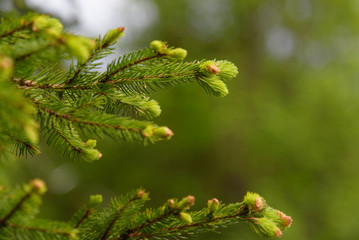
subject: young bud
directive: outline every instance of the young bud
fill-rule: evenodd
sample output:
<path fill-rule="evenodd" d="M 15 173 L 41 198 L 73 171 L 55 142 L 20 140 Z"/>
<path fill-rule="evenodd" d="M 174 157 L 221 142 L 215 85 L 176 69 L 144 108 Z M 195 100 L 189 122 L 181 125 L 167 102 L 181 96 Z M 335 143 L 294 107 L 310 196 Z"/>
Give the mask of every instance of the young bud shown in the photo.
<path fill-rule="evenodd" d="M 61 33 L 63 30 L 63 26 L 59 20 L 55 19 L 45 15 L 43 15 L 36 17 L 34 20 L 32 28 L 33 31 L 38 31 L 45 30 L 46 33 L 50 36 L 58 37 Z"/>
<path fill-rule="evenodd" d="M 153 135 L 157 137 L 159 137 L 166 140 L 169 140 L 174 134 L 171 129 L 170 129 L 167 127 L 158 127 L 153 129 Z"/>
<path fill-rule="evenodd" d="M 166 44 L 164 42 L 157 40 L 155 40 L 150 43 L 150 48 L 151 48 L 157 52 L 161 53 L 162 51 L 163 50 L 167 48 Z"/>
<path fill-rule="evenodd" d="M 286 215 L 282 212 L 277 210 L 270 207 L 267 207 L 263 212 L 263 216 L 264 216 L 269 219 L 272 219 L 281 230 L 285 230 L 290 227 L 291 223 L 292 223 L 292 219 L 291 217 Z"/>
<path fill-rule="evenodd" d="M 174 207 L 174 203 L 175 203 L 173 199 L 170 199 L 167 201 L 167 206 L 168 204 L 169 208 L 173 208 Z"/>
<path fill-rule="evenodd" d="M 30 142 L 35 144 L 38 143 L 39 138 L 39 134 L 38 131 L 37 126 L 31 126 L 31 124 L 27 124 L 24 126 L 24 130 L 28 139 L 30 140 Z"/>
<path fill-rule="evenodd" d="M 103 45 L 107 45 L 113 43 L 117 41 L 123 36 L 124 36 L 124 32 L 125 28 L 123 27 L 118 27 L 120 28 L 112 29 L 107 32 L 104 38 Z"/>
<path fill-rule="evenodd" d="M 183 212 L 182 211 L 179 215 L 180 219 L 184 222 L 189 225 L 190 224 L 192 223 L 192 218 L 190 214 Z"/>
<path fill-rule="evenodd" d="M 248 209 L 252 212 L 258 212 L 262 210 L 265 206 L 265 202 L 264 200 L 259 194 L 255 193 L 247 192 L 247 193 L 245 196 L 243 201 L 246 205 Z"/>
<path fill-rule="evenodd" d="M 188 196 L 184 198 L 178 203 L 177 207 L 180 209 L 188 209 L 192 206 L 193 206 L 195 201 L 195 197 L 191 195 L 188 195 Z"/>
<path fill-rule="evenodd" d="M 142 136 L 146 137 L 147 138 L 151 137 L 152 135 L 153 137 L 153 133 L 154 127 L 150 125 L 149 124 L 146 128 L 141 131 Z"/>
<path fill-rule="evenodd" d="M 208 76 L 204 75 L 201 77 L 199 77 L 199 82 L 200 84 L 205 86 L 205 88 L 210 88 L 213 94 L 218 97 L 223 97 L 227 95 L 229 91 L 225 83 L 221 80 L 219 76 L 214 75 Z"/>
<path fill-rule="evenodd" d="M 36 192 L 40 194 L 44 194 L 47 190 L 47 188 L 45 182 L 42 180 L 37 178 L 35 179 L 34 179 L 29 182 L 29 186 Z"/>
<path fill-rule="evenodd" d="M 217 209 L 218 211 L 219 203 L 218 199 L 214 198 L 210 200 L 208 200 L 208 204 L 207 205 L 209 213 L 212 213 L 216 211 Z"/>
<path fill-rule="evenodd" d="M 100 194 L 96 195 L 91 195 L 90 198 L 88 205 L 89 208 L 93 208 L 98 206 L 98 205 L 102 203 L 103 199 L 102 195 L 98 195 Z"/>
<path fill-rule="evenodd" d="M 65 41 L 66 45 L 67 46 L 70 53 L 81 61 L 85 61 L 90 56 L 90 52 L 96 47 L 96 42 L 92 39 L 80 36 L 68 35 Z"/>
<path fill-rule="evenodd" d="M 187 55 L 187 51 L 184 49 L 180 48 L 176 48 L 172 50 L 169 50 L 167 54 L 168 54 L 169 57 L 179 61 L 181 61 L 185 59 Z"/>
<path fill-rule="evenodd" d="M 90 139 L 84 144 L 86 145 L 90 148 L 94 148 L 96 145 L 97 141 L 92 139 Z"/>
<path fill-rule="evenodd" d="M 231 79 L 237 76 L 238 72 L 238 68 L 232 63 L 228 61 L 222 60 L 216 62 L 219 69 L 221 69 L 221 71 L 217 74 L 223 79 L 221 80 L 226 80 Z"/>
<path fill-rule="evenodd" d="M 265 238 L 267 238 L 280 237 L 282 233 L 280 229 L 280 228 L 277 227 L 274 221 L 265 217 L 261 217 L 263 218 L 249 218 L 247 219 L 251 227 L 256 233 Z"/>
<path fill-rule="evenodd" d="M 288 216 L 285 214 L 279 211 L 277 211 L 277 213 L 281 220 L 281 225 L 283 229 L 285 229 L 289 228 L 293 220 L 292 219 L 290 216 Z"/>
<path fill-rule="evenodd" d="M 89 162 L 93 162 L 93 161 L 97 160 L 102 157 L 102 154 L 96 149 L 86 149 L 84 153 L 85 155 L 85 160 Z"/>
<path fill-rule="evenodd" d="M 145 191 L 141 189 L 141 191 L 140 189 L 137 193 L 137 197 L 140 199 L 147 198 L 149 194 L 145 192 Z"/>
<path fill-rule="evenodd" d="M 208 76 L 210 76 L 212 74 L 217 75 L 220 70 L 217 66 L 219 64 L 214 61 L 209 60 L 199 65 L 200 71 L 202 73 Z"/>
<path fill-rule="evenodd" d="M 277 227 L 277 228 L 274 234 L 275 234 L 275 237 L 279 237 L 278 238 L 282 236 L 282 232 L 280 228 Z"/>

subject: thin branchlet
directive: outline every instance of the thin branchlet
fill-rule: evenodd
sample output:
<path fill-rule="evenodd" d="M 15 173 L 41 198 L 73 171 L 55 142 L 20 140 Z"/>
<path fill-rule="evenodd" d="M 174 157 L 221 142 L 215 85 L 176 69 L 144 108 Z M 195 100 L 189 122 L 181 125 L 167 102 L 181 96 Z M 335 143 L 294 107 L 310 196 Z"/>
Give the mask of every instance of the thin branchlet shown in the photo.
<path fill-rule="evenodd" d="M 57 127 L 53 126 L 53 127 L 58 135 L 67 142 L 68 145 L 71 146 L 72 149 L 77 152 L 81 154 L 82 152 L 83 154 L 84 150 L 80 148 L 79 148 L 73 144 L 71 142 Z"/>
<path fill-rule="evenodd" d="M 24 30 L 30 26 L 32 26 L 33 22 L 34 21 L 30 21 L 20 26 L 19 27 L 12 30 L 6 33 L 2 33 L 4 34 L 0 35 L 0 39 L 3 38 L 10 36 L 16 33 L 17 32 Z"/>
<path fill-rule="evenodd" d="M 164 228 L 159 232 L 154 233 L 150 234 L 142 234 L 141 232 L 137 231 L 132 234 L 135 236 L 139 236 L 142 238 L 149 238 L 158 236 L 171 234 L 183 231 L 189 229 L 193 229 L 206 226 L 208 224 L 209 224 L 225 220 L 232 220 L 236 219 L 241 221 L 245 221 L 243 212 L 239 212 L 239 213 L 232 215 L 222 217 L 218 217 L 208 218 L 202 221 L 197 222 L 193 222 L 192 224 L 185 225 L 179 224 L 181 225 L 176 225 L 168 229 Z M 116 239 L 116 240 L 120 240 L 123 238 L 118 238 L 120 239 Z"/>
<path fill-rule="evenodd" d="M 66 236 L 70 236 L 74 234 L 70 231 L 63 230 L 59 229 L 52 229 L 37 227 L 28 226 L 24 225 L 20 225 L 11 223 L 10 222 L 7 226 L 11 228 L 20 229 L 24 229 L 29 231 L 33 231 L 46 233 L 50 233 L 58 235 Z"/>
<path fill-rule="evenodd" d="M 80 226 L 90 215 L 92 211 L 91 209 L 86 209 L 85 213 L 82 217 L 76 224 L 74 228 L 75 228 L 75 229 L 80 227 Z"/>
<path fill-rule="evenodd" d="M 126 204 L 119 209 L 117 214 L 113 220 L 110 223 L 105 230 L 100 239 L 101 240 L 105 240 L 110 233 L 111 229 L 112 229 L 116 222 L 121 216 L 122 213 L 128 208 L 131 203 L 139 199 L 140 198 L 136 195 L 130 199 Z"/>
<path fill-rule="evenodd" d="M 74 122 L 85 125 L 90 125 L 99 127 L 110 128 L 118 130 L 126 130 L 136 132 L 141 132 L 142 130 L 143 129 L 137 128 L 125 127 L 119 124 L 112 124 L 97 122 L 95 122 L 88 120 L 81 119 L 74 116 L 70 114 L 64 114 L 60 113 L 48 108 L 43 107 L 39 105 L 36 106 L 41 110 L 46 112 L 51 115 L 61 118 L 62 118 L 68 121 Z"/>
<path fill-rule="evenodd" d="M 158 54 L 149 57 L 145 57 L 140 59 L 138 59 L 133 62 L 127 64 L 119 68 L 112 72 L 107 74 L 99 80 L 97 81 L 101 82 L 105 82 L 112 78 L 115 75 L 121 71 L 125 69 L 140 63 L 157 58 L 167 56 L 167 54 L 157 53 Z"/>
<path fill-rule="evenodd" d="M 0 220 L 0 228 L 7 226 L 7 221 L 19 210 L 26 200 L 30 198 L 33 193 L 32 191 L 28 192 L 20 199 L 20 200 L 10 211 L 6 216 L 1 219 Z"/>

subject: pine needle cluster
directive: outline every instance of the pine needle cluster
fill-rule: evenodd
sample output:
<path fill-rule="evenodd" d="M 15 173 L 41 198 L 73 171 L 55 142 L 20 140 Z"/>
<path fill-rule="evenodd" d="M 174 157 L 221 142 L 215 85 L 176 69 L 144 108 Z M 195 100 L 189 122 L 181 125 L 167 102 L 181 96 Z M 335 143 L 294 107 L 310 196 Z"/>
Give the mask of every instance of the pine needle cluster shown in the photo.
<path fill-rule="evenodd" d="M 159 126 L 150 120 L 162 113 L 158 102 L 150 98 L 151 92 L 188 83 L 197 83 L 207 92 L 212 95 L 222 97 L 229 93 L 225 82 L 237 76 L 238 71 L 235 65 L 227 61 L 198 61 L 184 62 L 187 51 L 181 48 L 174 48 L 161 41 L 153 41 L 147 48 L 125 54 L 108 64 L 105 71 L 100 71 L 101 59 L 114 52 L 114 45 L 124 34 L 124 27 L 109 30 L 104 36 L 93 39 L 64 32 L 62 24 L 58 20 L 45 15 L 32 13 L 20 18 L 2 19 L 0 27 L 0 160 L 7 160 L 11 158 L 39 154 L 39 135 L 43 136 L 48 144 L 56 149 L 69 159 L 92 162 L 101 158 L 102 154 L 96 148 L 96 140 L 92 139 L 107 136 L 122 141 L 138 141 L 146 144 L 170 139 L 174 134 L 167 126 Z M 213 231 L 219 226 L 241 221 L 248 222 L 256 232 L 265 237 L 280 237 L 282 233 L 291 223 L 291 218 L 280 212 L 269 207 L 259 195 L 248 193 L 243 202 L 234 204 L 225 205 L 214 199 L 208 201 L 208 206 L 200 211 L 191 212 L 189 208 L 194 204 L 194 196 L 188 196 L 181 200 L 171 199 L 157 209 L 141 210 L 148 199 L 148 193 L 141 189 L 111 200 L 110 204 L 102 210 L 95 208 L 103 201 L 100 195 L 92 196 L 87 204 L 80 209 L 69 222 L 61 222 L 37 219 L 38 208 L 41 203 L 41 195 L 47 191 L 43 180 L 36 179 L 25 185 L 14 189 L 0 185 L 0 236 L 5 239 L 179 239 L 202 231 Z M 64 67 L 64 59 L 72 63 L 68 68 Z"/>

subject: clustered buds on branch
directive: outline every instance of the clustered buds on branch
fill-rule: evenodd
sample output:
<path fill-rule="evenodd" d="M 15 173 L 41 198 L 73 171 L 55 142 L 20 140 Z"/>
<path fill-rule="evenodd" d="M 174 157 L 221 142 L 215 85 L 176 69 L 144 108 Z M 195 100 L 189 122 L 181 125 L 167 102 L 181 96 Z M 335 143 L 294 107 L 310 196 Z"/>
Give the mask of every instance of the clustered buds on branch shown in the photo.
<path fill-rule="evenodd" d="M 245 207 L 248 211 L 249 215 L 246 219 L 255 232 L 264 237 L 282 237 L 282 232 L 289 228 L 292 222 L 292 218 L 279 211 L 268 206 L 263 198 L 259 194 L 255 193 L 248 192 L 243 201 Z"/>
<path fill-rule="evenodd" d="M 188 52 L 181 48 L 170 47 L 164 42 L 156 40 L 151 42 L 150 47 L 125 54 L 107 65 L 106 71 L 102 72 L 98 71 L 99 61 L 113 50 L 113 46 L 124 34 L 124 27 L 115 28 L 96 40 L 63 32 L 63 26 L 58 20 L 45 15 L 30 14 L 21 18 L 4 21 L 0 26 L 0 160 L 9 158 L 9 155 L 24 156 L 28 153 L 33 154 L 40 153 L 38 143 L 40 131 L 46 138 L 48 143 L 68 157 L 92 162 L 103 156 L 96 148 L 96 140 L 83 141 L 80 136 L 106 136 L 125 141 L 155 142 L 170 139 L 174 134 L 168 127 L 157 125 L 141 118 L 150 119 L 159 115 L 161 111 L 159 104 L 149 98 L 152 91 L 187 83 L 196 82 L 212 95 L 222 97 L 229 93 L 225 82 L 234 78 L 238 73 L 237 67 L 229 61 L 204 60 L 200 61 L 183 62 Z M 195 197 L 190 195 L 180 200 L 171 198 L 162 206 L 156 209 L 147 209 L 141 212 L 144 203 L 149 200 L 148 193 L 141 189 L 111 200 L 110 204 L 103 210 L 95 210 L 102 201 L 102 195 L 93 195 L 88 202 L 67 222 L 42 221 L 35 218 L 41 201 L 41 197 L 47 190 L 45 183 L 39 179 L 34 179 L 29 184 L 8 192 L 0 190 L 0 236 L 10 240 L 19 235 L 24 239 L 62 239 L 112 239 L 116 240 L 135 239 L 158 239 L 179 238 L 203 231 L 211 231 L 218 227 L 242 221 L 247 222 L 262 237 L 279 237 L 292 224 L 292 218 L 270 207 L 262 197 L 255 193 L 247 193 L 243 202 L 225 205 L 215 198 L 208 200 L 206 207 L 198 211 L 189 211 L 195 201 Z M 68 69 L 61 69 L 55 64 L 72 57 L 77 58 Z"/>

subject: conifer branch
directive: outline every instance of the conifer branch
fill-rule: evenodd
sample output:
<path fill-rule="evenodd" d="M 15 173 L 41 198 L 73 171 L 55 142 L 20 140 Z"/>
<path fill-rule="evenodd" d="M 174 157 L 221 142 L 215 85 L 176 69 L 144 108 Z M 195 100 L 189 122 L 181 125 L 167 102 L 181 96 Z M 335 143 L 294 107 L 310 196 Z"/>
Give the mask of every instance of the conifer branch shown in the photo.
<path fill-rule="evenodd" d="M 6 33 L 4 33 L 0 35 L 0 39 L 10 36 L 16 33 L 17 32 L 21 31 L 33 25 L 33 21 L 29 21 L 31 22 L 28 22 Z"/>
<path fill-rule="evenodd" d="M 67 142 L 68 145 L 71 146 L 72 149 L 77 152 L 81 154 L 82 152 L 83 154 L 84 150 L 79 148 L 73 144 L 72 143 L 60 130 L 59 128 L 53 125 L 53 127 L 58 135 Z"/>
<path fill-rule="evenodd" d="M 61 118 L 62 118 L 68 121 L 78 123 L 84 125 L 96 126 L 99 127 L 110 128 L 118 130 L 126 130 L 136 132 L 141 132 L 143 129 L 132 127 L 126 127 L 120 124 L 114 124 L 98 122 L 87 120 L 82 119 L 78 117 L 74 116 L 70 114 L 64 114 L 60 113 L 48 108 L 43 107 L 38 105 L 38 108 L 46 112 L 51 115 Z"/>
<path fill-rule="evenodd" d="M 118 206 L 118 212 L 115 217 L 114 217 L 106 228 L 100 239 L 101 240 L 105 240 L 108 235 L 118 219 L 119 219 L 125 210 L 135 201 L 141 199 L 142 196 L 139 196 L 139 195 L 137 192 L 130 200 L 126 202 L 124 206 Z"/>
<path fill-rule="evenodd" d="M 142 59 L 138 59 L 123 66 L 102 77 L 98 82 L 105 82 L 112 78 L 115 75 L 121 71 L 128 68 L 140 63 L 144 62 L 157 58 L 167 56 L 167 54 L 159 53 L 154 54 L 156 55 L 140 58 Z"/>
<path fill-rule="evenodd" d="M 71 231 L 68 231 L 60 229 L 50 229 L 46 228 L 36 227 L 21 225 L 10 223 L 6 226 L 8 227 L 18 229 L 23 229 L 28 231 L 32 231 L 46 233 L 50 233 L 58 235 L 67 236 L 71 236 L 75 234 Z"/>
<path fill-rule="evenodd" d="M 27 151 L 32 155 L 37 154 L 35 153 L 40 153 L 40 149 L 38 147 L 31 144 L 30 143 L 20 139 L 14 136 L 10 135 L 8 135 L 12 140 L 16 142 L 15 146 L 16 145 L 24 146 Z M 18 146 L 16 153 L 18 156 L 25 155 L 27 155 L 23 153 L 22 154 L 23 150 L 18 148 L 21 148 Z"/>
<path fill-rule="evenodd" d="M 91 209 L 86 209 L 85 213 L 82 218 L 78 221 L 74 227 L 75 229 L 80 227 L 81 224 L 88 218 L 92 211 Z"/>
<path fill-rule="evenodd" d="M 16 62 L 20 61 L 25 60 L 31 56 L 40 52 L 45 51 L 54 46 L 54 44 L 55 43 L 52 42 L 48 43 L 42 46 L 37 49 L 33 50 L 22 55 L 17 56 L 14 58 L 15 62 Z"/>
<path fill-rule="evenodd" d="M 32 193 L 32 191 L 26 193 L 20 200 L 10 211 L 6 216 L 0 219 L 0 228 L 7 226 L 7 222 L 21 207 L 26 200 L 31 197 Z"/>
<path fill-rule="evenodd" d="M 158 126 L 151 122 L 136 120 L 139 115 L 150 118 L 158 116 L 161 110 L 157 102 L 146 95 L 152 90 L 167 88 L 184 83 L 197 82 L 210 94 L 222 97 L 229 93 L 225 81 L 235 78 L 238 72 L 237 67 L 229 61 L 209 61 L 183 62 L 188 52 L 180 48 L 168 47 L 166 43 L 156 40 L 151 42 L 150 47 L 125 54 L 109 64 L 105 72 L 97 71 L 100 59 L 113 51 L 112 47 L 123 34 L 124 28 L 113 29 L 96 40 L 64 33 L 62 24 L 57 20 L 44 15 L 30 14 L 16 21 L 10 20 L 0 26 L 0 73 L 0 150 L 2 159 L 8 153 L 23 155 L 27 151 L 32 153 L 37 151 L 39 125 L 48 143 L 71 158 L 89 161 L 98 160 L 103 155 L 95 149 L 96 140 L 83 141 L 80 136 L 108 136 L 122 139 L 126 141 L 139 140 L 145 143 L 171 139 L 173 133 L 168 127 Z M 197 211 L 189 212 L 189 208 L 194 204 L 194 196 L 188 196 L 179 201 L 171 199 L 160 208 L 141 211 L 149 194 L 141 190 L 111 200 L 109 206 L 102 210 L 95 209 L 102 201 L 102 195 L 91 196 L 90 201 L 76 212 L 69 222 L 41 221 L 35 218 L 41 201 L 41 194 L 47 190 L 43 181 L 36 179 L 23 187 L 9 193 L 4 199 L 0 199 L 0 213 L 5 216 L 0 219 L 0 236 L 12 240 L 19 235 L 25 239 L 69 239 L 112 239 L 123 240 L 131 238 L 138 239 L 156 239 L 181 238 L 186 235 L 202 231 L 210 231 L 218 227 L 241 221 L 247 222 L 262 237 L 279 237 L 291 225 L 292 219 L 281 212 L 268 206 L 262 197 L 254 193 L 247 193 L 243 202 L 228 205 L 220 204 L 217 199 L 208 200 L 207 208 Z M 77 60 L 67 69 L 52 65 L 55 61 L 74 56 Z M 0 197 L 7 195 L 0 191 Z M 11 82 L 19 88 L 12 87 Z M 20 30 L 24 34 L 16 34 Z"/>

